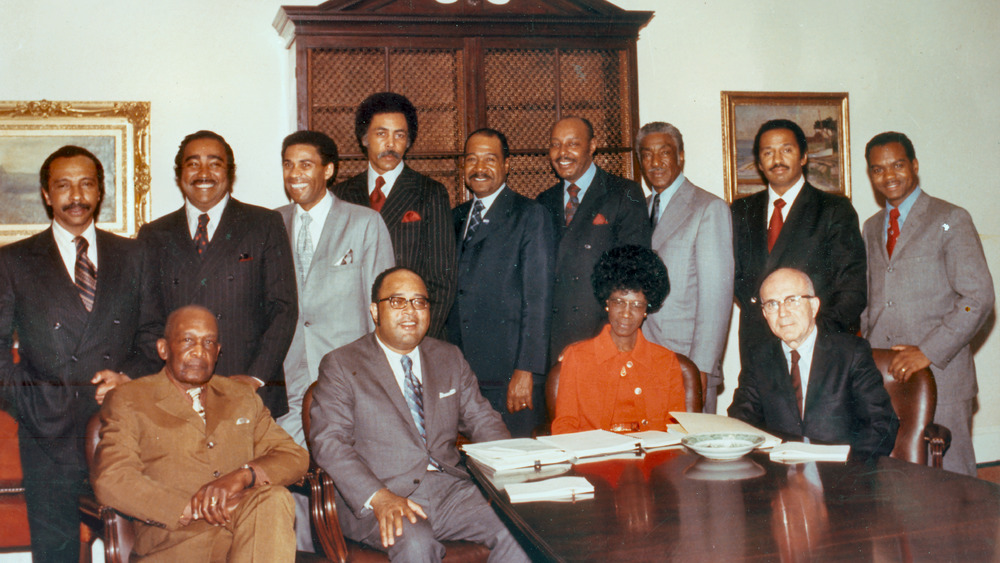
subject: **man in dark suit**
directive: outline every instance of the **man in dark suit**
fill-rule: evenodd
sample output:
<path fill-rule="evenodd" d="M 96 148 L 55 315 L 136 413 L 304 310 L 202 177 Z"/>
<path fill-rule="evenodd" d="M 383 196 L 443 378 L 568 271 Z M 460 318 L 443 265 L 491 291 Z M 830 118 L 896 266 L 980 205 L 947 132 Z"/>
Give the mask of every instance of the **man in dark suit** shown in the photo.
<path fill-rule="evenodd" d="M 459 431 L 474 442 L 509 438 L 509 434 L 499 415 L 480 394 L 477 380 L 457 347 L 426 336 L 431 306 L 422 279 L 409 269 L 395 267 L 380 274 L 372 289 L 371 313 L 376 331 L 328 354 L 322 361 L 311 414 L 310 442 L 315 461 L 336 480 L 339 521 L 346 537 L 388 552 L 391 561 L 440 561 L 444 554 L 442 539 L 475 541 L 491 548 L 490 561 L 507 562 L 529 560 L 466 473 L 454 442 Z"/>
<path fill-rule="evenodd" d="M 461 348 L 478 379 L 482 393 L 501 416 L 513 436 L 526 438 L 541 421 L 544 411 L 544 375 L 547 370 L 548 341 L 554 256 L 554 244 L 551 220 L 542 206 L 510 189 L 505 182 L 510 167 L 508 142 L 502 132 L 482 128 L 470 135 L 466 142 L 464 163 L 465 183 L 474 196 L 472 200 L 457 207 L 453 212 L 458 254 L 458 296 L 448 319 L 448 339 Z"/>
<path fill-rule="evenodd" d="M 781 268 L 770 274 L 760 288 L 763 314 L 770 329 L 779 340 L 766 342 L 751 350 L 750 362 L 744 362 L 728 415 L 767 430 L 834 444 L 850 444 L 853 457 L 866 458 L 891 454 L 899 424 L 867 341 L 854 335 L 830 332 L 817 326 L 816 319 L 821 303 L 808 276 L 800 270 Z"/>
<path fill-rule="evenodd" d="M 757 295 L 762 279 L 778 268 L 789 267 L 801 270 L 810 277 L 824 306 L 817 318 L 818 327 L 829 333 L 840 332 L 855 334 L 860 327 L 860 316 L 866 305 L 866 256 L 856 213 L 848 199 L 818 190 L 805 181 L 802 170 L 807 161 L 807 141 L 801 128 L 792 121 L 780 119 L 766 122 L 759 130 L 754 140 L 753 151 L 757 167 L 767 179 L 769 189 L 733 202 L 733 246 L 735 261 L 735 297 L 740 307 L 739 343 L 741 363 L 745 366 L 754 347 L 775 339 L 759 310 Z"/>
<path fill-rule="evenodd" d="M 633 181 L 609 174 L 592 163 L 597 144 L 592 126 L 585 118 L 567 117 L 554 124 L 551 134 L 549 154 L 551 165 L 561 180 L 538 196 L 537 201 L 548 209 L 555 228 L 557 245 L 550 347 L 550 362 L 554 363 L 567 345 L 597 335 L 606 319 L 604 305 L 594 300 L 590 278 L 595 264 L 606 250 L 627 244 L 650 247 L 650 225 L 641 187 Z"/>
<path fill-rule="evenodd" d="M 282 364 L 294 333 L 298 312 L 294 264 L 289 241 L 281 215 L 277 212 L 239 202 L 230 196 L 236 172 L 233 151 L 221 136 L 211 131 L 199 131 L 184 138 L 175 157 L 175 178 L 187 201 L 182 208 L 144 226 L 138 235 L 157 265 L 153 271 L 162 322 L 168 312 L 189 304 L 200 304 L 216 314 L 222 340 L 231 344 L 219 358 L 215 373 L 234 377 L 255 387 L 275 418 L 287 412 L 287 400 L 282 371 Z"/>
<path fill-rule="evenodd" d="M 455 250 L 448 193 L 442 184 L 413 170 L 403 162 L 403 158 L 416 140 L 418 124 L 416 110 L 411 102 L 399 93 L 382 92 L 371 95 L 361 103 L 356 112 L 355 131 L 358 142 L 368 158 L 368 171 L 334 186 L 332 190 L 338 198 L 351 203 L 368 206 L 380 212 L 390 234 L 395 256 L 395 264 L 413 270 L 425 280 L 433 306 L 429 335 L 436 338 L 444 338 L 444 326 L 455 296 L 456 287 L 455 266 Z"/>
<path fill-rule="evenodd" d="M 64 146 L 48 157 L 40 169 L 41 195 L 52 224 L 48 230 L 0 249 L 0 383 L 12 412 L 19 424 L 18 435 L 34 561 L 76 561 L 79 556 L 79 529 L 78 498 L 87 488 L 87 469 L 83 446 L 85 425 L 111 388 L 155 369 L 155 350 L 140 348 L 137 332 L 155 324 L 156 311 L 150 299 L 140 244 L 94 228 L 105 190 L 103 165 L 92 153 L 78 146 Z M 20 361 L 16 364 L 12 353 L 14 332 L 18 335 Z"/>

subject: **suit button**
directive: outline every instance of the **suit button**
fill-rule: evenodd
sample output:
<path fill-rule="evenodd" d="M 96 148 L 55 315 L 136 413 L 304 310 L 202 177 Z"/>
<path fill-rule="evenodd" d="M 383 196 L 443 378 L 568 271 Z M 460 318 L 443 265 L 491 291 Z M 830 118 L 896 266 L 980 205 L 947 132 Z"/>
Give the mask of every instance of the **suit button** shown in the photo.
<path fill-rule="evenodd" d="M 210 441 L 206 444 L 207 448 L 211 449 L 214 448 L 215 445 L 213 441 Z"/>
<path fill-rule="evenodd" d="M 57 322 L 53 325 L 53 329 L 55 330 L 59 330 L 61 327 L 61 323 Z"/>
<path fill-rule="evenodd" d="M 233 281 L 235 279 L 233 275 L 229 275 L 227 278 L 228 281 Z"/>
<path fill-rule="evenodd" d="M 213 472 L 213 477 L 218 478 L 221 476 L 221 473 L 217 470 Z"/>
<path fill-rule="evenodd" d="M 174 284 L 172 285 L 178 285 L 180 284 L 180 280 L 178 278 L 174 278 L 172 283 Z"/>
<path fill-rule="evenodd" d="M 420 479 L 415 479 L 414 478 L 413 483 L 419 485 L 421 481 Z"/>
<path fill-rule="evenodd" d="M 110 360 L 110 355 L 108 354 L 104 354 L 103 357 L 104 360 Z"/>
<path fill-rule="evenodd" d="M 460 296 L 464 295 L 464 290 L 460 290 L 462 289 L 458 290 L 458 295 Z"/>
<path fill-rule="evenodd" d="M 642 390 L 640 387 L 636 387 L 634 391 L 635 395 L 640 395 L 642 394 Z"/>
<path fill-rule="evenodd" d="M 122 323 L 121 322 L 119 319 L 114 319 L 112 323 L 118 325 Z"/>
<path fill-rule="evenodd" d="M 895 306 L 894 305 L 893 301 L 888 301 L 887 304 L 888 308 L 889 307 Z"/>
<path fill-rule="evenodd" d="M 593 247 L 589 244 L 585 244 L 583 248 L 588 250 L 592 248 Z"/>
<path fill-rule="evenodd" d="M 305 321 L 304 324 L 304 326 L 308 328 L 309 327 L 311 326 L 311 322 L 307 321 Z"/>
<path fill-rule="evenodd" d="M 70 357 L 71 361 L 76 362 L 78 361 L 78 359 L 75 355 Z"/>
<path fill-rule="evenodd" d="M 217 319 L 221 319 L 220 320 L 223 318 L 223 314 L 221 312 L 216 314 Z"/>
<path fill-rule="evenodd" d="M 578 312 L 579 310 L 579 306 L 573 306 L 572 311 L 574 312 Z"/>
<path fill-rule="evenodd" d="M 892 267 L 890 267 L 886 270 L 890 273 L 892 273 L 894 270 L 894 268 Z"/>
<path fill-rule="evenodd" d="M 580 280 L 580 276 L 574 276 L 572 279 L 572 281 L 578 281 Z"/>

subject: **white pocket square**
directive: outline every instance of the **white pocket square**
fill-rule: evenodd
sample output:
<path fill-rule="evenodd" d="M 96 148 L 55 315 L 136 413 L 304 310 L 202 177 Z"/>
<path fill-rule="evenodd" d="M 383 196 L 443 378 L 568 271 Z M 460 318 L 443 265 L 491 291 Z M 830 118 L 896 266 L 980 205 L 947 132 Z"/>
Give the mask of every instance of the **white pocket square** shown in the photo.
<path fill-rule="evenodd" d="M 348 265 L 353 263 L 353 249 L 351 249 L 344 256 L 336 265 L 339 266 Z"/>
<path fill-rule="evenodd" d="M 452 389 L 446 392 L 439 392 L 439 398 L 445 398 L 455 394 L 456 390 L 453 388 Z"/>
<path fill-rule="evenodd" d="M 250 422 L 249 418 L 241 417 L 236 421 L 236 425 L 249 424 Z"/>

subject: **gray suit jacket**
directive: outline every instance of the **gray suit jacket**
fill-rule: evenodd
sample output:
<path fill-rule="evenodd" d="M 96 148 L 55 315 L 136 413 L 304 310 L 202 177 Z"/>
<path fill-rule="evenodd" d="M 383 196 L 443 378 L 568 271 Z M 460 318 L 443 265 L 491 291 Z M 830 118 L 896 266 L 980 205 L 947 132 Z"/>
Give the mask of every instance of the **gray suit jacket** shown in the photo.
<path fill-rule="evenodd" d="M 690 358 L 702 372 L 711 374 L 716 385 L 721 382 L 721 359 L 728 332 L 733 303 L 734 263 L 732 248 L 732 226 L 730 210 L 723 200 L 701 189 L 685 179 L 664 210 L 652 235 L 652 247 L 667 266 L 670 291 L 661 309 L 647 318 L 643 334 L 651 341 Z"/>
<path fill-rule="evenodd" d="M 393 250 L 388 231 L 378 211 L 339 200 L 331 193 L 333 204 L 325 219 L 320 237 L 314 244 L 314 254 L 304 282 L 297 276 L 299 314 L 292 342 L 283 364 L 290 411 L 278 421 L 301 446 L 306 444 L 301 425 L 301 406 L 303 397 L 310 384 L 317 379 L 320 362 L 327 353 L 354 340 L 375 329 L 369 311 L 371 287 L 378 274 L 394 265 Z M 297 273 L 299 257 L 295 250 L 298 233 L 293 233 L 294 203 L 279 208 L 291 241 Z"/>
<path fill-rule="evenodd" d="M 416 489 L 426 471 L 431 455 L 447 474 L 468 479 L 454 443 L 459 432 L 476 442 L 508 438 L 509 434 L 499 415 L 480 394 L 477 380 L 457 346 L 426 337 L 419 346 L 422 375 L 427 444 L 423 442 L 385 355 L 372 333 L 330 353 L 323 358 L 311 412 L 312 422 L 310 440 L 314 460 L 336 480 L 339 519 L 343 530 L 348 537 L 359 540 L 371 530 L 361 520 L 372 517 L 372 511 L 363 506 L 378 489 L 387 487 L 395 494 L 406 497 Z"/>
<path fill-rule="evenodd" d="M 994 288 L 979 236 L 966 210 L 921 192 L 904 222 L 891 259 L 887 255 L 884 237 L 885 209 L 865 221 L 863 232 L 868 261 L 868 305 L 861 317 L 862 333 L 874 347 L 883 348 L 904 344 L 917 346 L 933 362 L 931 367 L 938 385 L 938 401 L 942 403 L 970 399 L 978 392 L 970 341 L 983 325 L 994 304 Z"/>

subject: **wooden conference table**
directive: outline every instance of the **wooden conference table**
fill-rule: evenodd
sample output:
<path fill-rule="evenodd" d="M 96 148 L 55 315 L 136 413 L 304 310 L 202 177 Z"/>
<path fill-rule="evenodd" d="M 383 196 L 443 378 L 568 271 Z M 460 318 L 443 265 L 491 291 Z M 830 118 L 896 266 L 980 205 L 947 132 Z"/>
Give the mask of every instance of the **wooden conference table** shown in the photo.
<path fill-rule="evenodd" d="M 571 502 L 539 502 L 511 504 L 502 489 L 504 480 L 491 475 L 472 460 L 467 463 L 472 474 L 500 510 L 536 550 L 532 559 L 554 561 L 870 561 L 1000 561 L 1000 485 L 890 458 L 881 458 L 875 465 L 853 462 L 788 465 L 771 462 L 766 454 L 755 453 L 736 462 L 712 462 L 684 450 L 674 449 L 649 453 L 642 458 L 595 462 L 573 466 L 564 475 L 585 476 L 595 487 L 594 499 Z"/>

